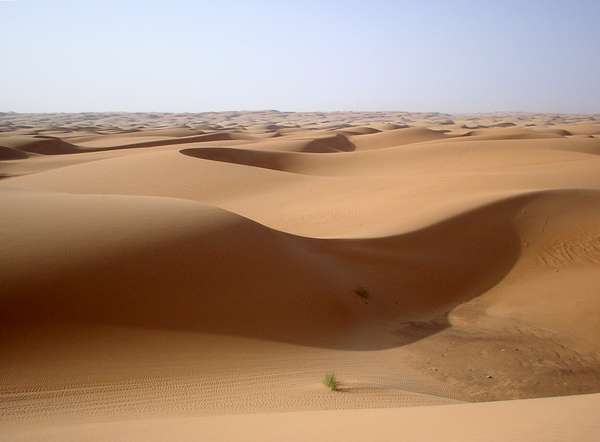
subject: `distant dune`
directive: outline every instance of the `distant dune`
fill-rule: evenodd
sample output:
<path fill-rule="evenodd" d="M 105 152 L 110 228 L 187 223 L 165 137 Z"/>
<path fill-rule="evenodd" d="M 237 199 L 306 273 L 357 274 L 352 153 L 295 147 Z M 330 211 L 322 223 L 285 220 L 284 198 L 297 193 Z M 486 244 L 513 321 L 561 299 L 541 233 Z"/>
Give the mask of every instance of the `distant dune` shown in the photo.
<path fill-rule="evenodd" d="M 397 112 L 365 113 L 299 113 L 268 111 L 194 114 L 0 114 L 0 298 L 0 426 L 0 440 L 165 440 L 295 440 L 596 441 L 600 433 L 596 413 L 600 380 L 600 120 L 590 115 L 505 114 L 456 115 Z M 336 373 L 340 391 L 332 392 L 320 383 L 325 373 Z"/>

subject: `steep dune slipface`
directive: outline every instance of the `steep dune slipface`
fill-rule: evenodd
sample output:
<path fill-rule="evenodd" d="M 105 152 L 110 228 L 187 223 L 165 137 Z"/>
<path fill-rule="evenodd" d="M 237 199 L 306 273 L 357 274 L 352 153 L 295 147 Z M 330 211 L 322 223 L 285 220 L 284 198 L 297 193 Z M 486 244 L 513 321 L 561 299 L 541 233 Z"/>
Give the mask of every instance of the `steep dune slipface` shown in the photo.
<path fill-rule="evenodd" d="M 476 296 L 497 283 L 508 272 L 518 255 L 519 244 L 510 222 L 514 211 L 525 202 L 514 200 L 474 210 L 415 231 L 377 239 L 320 240 L 284 234 L 229 213 L 183 201 L 133 197 L 77 196 L 9 191 L 2 197 L 14 215 L 3 218 L 3 294 L 3 320 L 21 323 L 44 321 L 86 321 L 155 327 L 162 326 L 250 336 L 316 345 L 354 347 L 352 340 L 342 341 L 338 337 L 359 328 L 369 328 L 375 320 L 408 320 L 442 313 L 461 301 Z M 371 349 L 393 345 L 393 335 L 390 342 L 369 342 Z M 43 247 L 35 247 L 41 232 L 49 237 Z M 26 276 L 31 268 L 40 269 L 35 275 Z M 15 214 L 29 221 L 19 223 Z M 133 220 L 145 220 L 141 227 Z M 485 229 L 474 229 L 485 222 Z M 357 291 L 363 286 L 365 295 Z"/>
<path fill-rule="evenodd" d="M 136 197 L 76 196 L 15 191 L 3 191 L 3 199 L 10 211 L 3 219 L 3 320 L 9 322 L 86 321 L 155 327 L 162 326 L 250 336 L 316 345 L 355 346 L 351 341 L 338 342 L 339 335 L 385 320 L 402 321 L 436 318 L 462 302 L 481 295 L 504 279 L 497 292 L 501 293 L 505 286 L 528 284 L 560 269 L 565 272 L 563 288 L 572 283 L 570 274 L 591 271 L 600 259 L 597 243 L 600 199 L 597 193 L 544 193 L 512 197 L 437 221 L 421 229 L 373 239 L 313 239 L 281 233 L 232 214 L 186 201 Z M 600 331 L 597 321 L 580 321 L 593 310 L 600 314 L 600 302 L 589 296 L 584 309 L 565 310 L 569 299 L 555 295 L 541 306 L 532 296 L 520 295 L 512 302 L 499 295 L 491 296 L 491 312 L 519 304 L 521 309 L 511 316 L 566 336 L 583 338 Z M 577 211 L 580 229 L 567 235 L 564 226 L 565 213 Z M 535 230 L 542 219 L 556 219 L 542 236 Z M 366 346 L 374 348 L 394 345 L 393 335 L 388 341 L 372 342 Z M 519 291 L 513 287 L 510 297 Z"/>
<path fill-rule="evenodd" d="M 19 176 L 0 180 L 0 241 L 1 351 L 0 414 L 10 419 L 57 419 L 70 423 L 138 417 L 439 404 L 460 400 L 488 400 L 592 392 L 600 388 L 600 348 L 594 337 L 600 333 L 599 267 L 600 263 L 600 146 L 595 123 L 543 126 L 541 116 L 518 117 L 509 125 L 506 114 L 468 121 L 479 128 L 465 135 L 458 118 L 432 115 L 385 115 L 380 125 L 367 114 L 311 114 L 294 117 L 268 113 L 244 117 L 244 112 L 215 116 L 164 116 L 177 127 L 162 127 L 155 115 L 107 115 L 86 129 L 35 126 L 2 136 L 0 173 Z M 327 370 L 340 374 L 343 392 L 326 392 L 318 381 Z M 419 126 L 401 129 L 405 122 Z"/>
<path fill-rule="evenodd" d="M 34 135 L 34 136 L 19 135 L 17 136 L 4 136 L 0 137 L 0 146 L 21 152 L 25 157 L 28 153 L 50 155 L 69 154 L 77 152 L 77 148 L 69 143 L 65 142 L 59 138 L 54 137 Z M 18 158 L 9 158 L 13 160 Z"/>
<path fill-rule="evenodd" d="M 29 157 L 28 153 L 10 147 L 0 146 L 0 161 L 12 160 L 19 159 L 24 159 Z"/>

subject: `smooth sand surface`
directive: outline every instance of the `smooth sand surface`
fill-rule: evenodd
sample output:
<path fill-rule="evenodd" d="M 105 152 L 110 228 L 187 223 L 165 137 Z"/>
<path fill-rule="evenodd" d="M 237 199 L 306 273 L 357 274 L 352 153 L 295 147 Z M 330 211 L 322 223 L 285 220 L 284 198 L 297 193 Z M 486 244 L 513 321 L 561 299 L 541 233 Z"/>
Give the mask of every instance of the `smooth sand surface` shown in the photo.
<path fill-rule="evenodd" d="M 596 409 L 600 382 L 600 116 L 542 114 L 294 113 L 268 111 L 194 114 L 0 114 L 0 324 L 0 430 L 2 440 L 187 440 L 199 437 L 212 440 L 480 440 L 599 440 Z M 340 392 L 329 392 L 320 382 L 331 371 L 340 381 Z"/>
<path fill-rule="evenodd" d="M 569 397 L 434 407 L 415 407 L 411 408 L 329 411 L 313 411 L 288 413 L 221 416 L 206 418 L 179 418 L 68 425 L 13 432 L 9 430 L 0 440 L 21 441 L 35 441 L 39 440 L 63 442 L 74 441 L 185 441 L 200 440 L 223 441 L 308 441 L 353 442 L 363 441 L 382 442 L 404 440 L 419 442 L 441 441 L 456 442 L 502 442 L 523 441 L 534 442 L 563 441 L 596 442 L 600 431 L 597 412 L 600 401 L 600 395 L 582 395 Z"/>

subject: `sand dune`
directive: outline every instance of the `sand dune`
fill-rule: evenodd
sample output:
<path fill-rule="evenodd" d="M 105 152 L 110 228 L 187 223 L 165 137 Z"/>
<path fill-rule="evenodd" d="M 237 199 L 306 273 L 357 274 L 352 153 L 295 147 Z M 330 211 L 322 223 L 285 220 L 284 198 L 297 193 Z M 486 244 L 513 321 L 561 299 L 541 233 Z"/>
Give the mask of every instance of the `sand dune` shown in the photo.
<path fill-rule="evenodd" d="M 563 129 L 550 128 L 536 129 L 522 128 L 512 127 L 503 127 L 496 129 L 474 130 L 464 134 L 472 140 L 506 140 L 517 139 L 515 140 L 528 139 L 553 138 L 571 135 L 571 133 Z"/>
<path fill-rule="evenodd" d="M 361 150 L 368 149 L 385 148 L 402 145 L 446 138 L 443 132 L 429 129 L 422 127 L 414 127 L 412 128 L 405 128 L 385 131 L 380 133 L 370 134 L 353 138 L 354 144 Z"/>
<path fill-rule="evenodd" d="M 506 273 L 518 255 L 518 241 L 509 221 L 526 202 L 518 199 L 476 209 L 435 223 L 420 230 L 383 238 L 346 240 L 315 240 L 282 234 L 240 217 L 212 208 L 194 207 L 194 203 L 145 198 L 139 201 L 134 197 L 72 196 L 10 191 L 2 197 L 8 207 L 15 206 L 11 212 L 30 221 L 25 224 L 7 215 L 3 221 L 4 242 L 12 253 L 4 255 L 2 266 L 12 278 L 2 282 L 5 290 L 2 320 L 20 322 L 76 318 L 102 322 L 199 329 L 217 333 L 259 335 L 273 340 L 298 338 L 305 345 L 315 339 L 327 342 L 329 330 L 341 335 L 375 319 L 412 318 L 421 314 L 442 312 L 496 284 Z M 90 256 L 88 250 L 71 249 L 67 260 L 62 253 L 64 242 L 85 243 L 85 237 L 94 237 L 103 247 Z M 154 244 L 137 225 L 122 225 L 128 219 L 146 219 L 146 229 L 166 231 L 159 244 Z M 374 298 L 364 300 L 353 291 L 360 286 L 368 287 Z M 186 220 L 187 211 L 176 212 L 178 205 L 198 212 L 191 222 Z M 50 237 L 44 248 L 36 247 L 41 230 Z M 44 262 L 47 268 L 23 282 L 30 268 L 41 268 Z M 19 236 L 20 253 L 15 254 L 10 241 Z M 228 250 L 217 263 L 213 262 L 220 249 Z M 104 239 L 98 226 L 104 226 L 111 236 Z M 47 221 L 61 218 L 60 214 L 69 214 L 57 224 Z M 291 279 L 298 281 L 295 288 L 287 287 Z M 418 258 L 438 254 L 438 260 Z M 135 275 L 150 274 L 154 277 L 139 279 Z M 234 268 L 236 276 L 233 280 L 227 276 Z M 199 292 L 219 295 L 197 297 Z M 289 297 L 281 298 L 281 291 L 290 292 Z M 164 218 L 179 221 L 171 226 Z M 485 230 L 468 227 L 484 224 Z M 429 273 L 438 275 L 435 279 L 425 278 Z M 171 292 L 174 286 L 178 286 L 176 298 Z M 48 279 L 60 274 L 62 281 Z M 122 224 L 114 215 L 121 212 Z M 148 212 L 136 212 L 148 205 Z M 193 268 L 203 268 L 206 272 L 195 272 Z M 350 339 L 342 345 L 354 346 Z M 305 326 L 307 321 L 312 323 L 309 331 Z M 167 297 L 174 302 L 164 304 Z"/>
<path fill-rule="evenodd" d="M 200 433 L 216 440 L 244 439 L 246 433 L 264 439 L 313 438 L 307 428 L 321 429 L 316 440 L 332 440 L 323 429 L 326 421 L 344 427 L 343 440 L 365 439 L 360 421 L 406 422 L 403 435 L 418 440 L 434 436 L 411 424 L 415 418 L 445 422 L 448 441 L 468 421 L 481 420 L 463 440 L 480 440 L 493 422 L 519 416 L 490 440 L 529 440 L 510 432 L 543 427 L 560 440 L 593 440 L 596 395 L 490 404 L 455 403 L 597 393 L 600 383 L 600 300 L 596 291 L 600 281 L 600 125 L 593 116 L 498 114 L 473 116 L 397 113 L 295 113 L 267 111 L 200 114 L 62 114 L 45 116 L 10 114 L 0 116 L 0 199 L 4 213 L 0 220 L 0 342 L 0 425 L 10 429 L 7 440 L 115 440 L 124 435 L 151 440 L 169 432 L 184 440 Z M 531 423 L 561 415 L 580 422 L 579 431 L 559 433 L 570 426 Z M 326 372 L 337 373 L 342 391 L 332 393 L 319 383 Z M 271 419 L 284 419 L 290 433 L 259 432 Z M 379 440 L 396 439 L 401 435 L 387 425 Z M 582 413 L 559 414 L 567 406 Z"/>

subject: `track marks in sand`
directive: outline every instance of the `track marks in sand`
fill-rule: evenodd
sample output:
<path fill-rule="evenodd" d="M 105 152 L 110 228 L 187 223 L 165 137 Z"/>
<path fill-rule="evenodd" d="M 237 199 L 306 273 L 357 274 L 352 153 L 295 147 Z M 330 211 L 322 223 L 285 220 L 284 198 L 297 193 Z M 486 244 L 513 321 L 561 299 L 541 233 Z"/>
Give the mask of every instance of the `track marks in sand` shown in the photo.
<path fill-rule="evenodd" d="M 44 372 L 27 368 L 19 373 L 6 371 L 10 367 L 19 367 L 19 360 L 10 357 L 2 368 L 2 387 L 0 391 L 0 422 L 23 420 L 56 420 L 77 414 L 82 419 L 190 414 L 195 415 L 270 411 L 368 407 L 375 403 L 380 407 L 431 405 L 456 402 L 446 387 L 429 376 L 413 369 L 390 351 L 369 352 L 337 351 L 223 336 L 173 332 L 140 328 L 94 327 L 76 324 L 68 327 L 57 326 L 40 340 L 29 328 L 18 335 L 23 344 L 38 342 L 28 358 L 44 358 L 40 351 L 57 351 L 62 356 L 48 363 Z M 324 372 L 334 369 L 342 383 L 343 392 L 335 393 L 328 391 L 320 382 Z M 169 344 L 157 352 L 157 341 Z M 84 349 L 73 351 L 85 343 Z"/>
<path fill-rule="evenodd" d="M 542 263 L 553 268 L 558 268 L 570 265 L 593 264 L 600 265 L 600 233 L 595 233 L 591 235 L 582 236 L 566 241 L 558 241 L 546 247 L 540 255 L 539 258 Z"/>
<path fill-rule="evenodd" d="M 56 390 L 47 390 L 43 387 L 33 390 L 0 394 L 0 421 L 40 420 L 60 418 L 76 414 L 87 420 L 96 417 L 110 418 L 161 415 L 241 413 L 251 411 L 292 411 L 329 408 L 369 408 L 373 402 L 379 407 L 391 407 L 446 404 L 456 402 L 449 399 L 402 389 L 385 383 L 382 379 L 374 376 L 361 378 L 360 382 L 346 381 L 344 391 L 333 395 L 322 388 L 319 382 L 322 372 L 311 370 L 284 371 L 268 374 L 262 368 L 257 374 L 233 372 L 222 369 L 218 375 L 203 373 L 196 376 L 181 378 L 171 375 L 163 377 L 150 376 L 140 380 L 132 379 L 115 383 L 100 384 L 96 382 L 85 385 L 65 385 Z"/>

